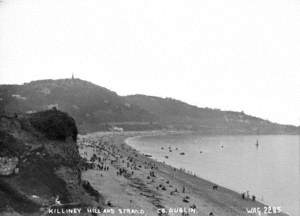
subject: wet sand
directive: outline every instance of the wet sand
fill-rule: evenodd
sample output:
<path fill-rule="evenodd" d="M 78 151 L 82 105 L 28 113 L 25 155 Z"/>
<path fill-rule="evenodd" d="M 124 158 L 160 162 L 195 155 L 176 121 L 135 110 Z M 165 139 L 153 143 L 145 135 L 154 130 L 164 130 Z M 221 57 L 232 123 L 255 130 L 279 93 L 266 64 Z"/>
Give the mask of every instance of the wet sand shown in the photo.
<path fill-rule="evenodd" d="M 107 211 L 114 212 L 114 215 L 198 215 L 202 216 L 215 215 L 233 216 L 256 215 L 287 215 L 282 213 L 275 213 L 272 208 L 272 213 L 264 214 L 265 206 L 261 203 L 247 199 L 242 199 L 242 195 L 218 185 L 218 187 L 213 187 L 215 184 L 188 173 L 165 164 L 154 160 L 148 156 L 143 155 L 139 153 L 124 142 L 126 138 L 139 135 L 145 135 L 148 133 L 133 133 L 121 134 L 95 133 L 80 137 L 78 141 L 81 155 L 89 161 L 94 156 L 94 168 L 89 168 L 82 172 L 82 178 L 90 183 L 104 197 L 107 207 Z M 253 207 L 257 211 L 259 207 L 260 213 L 247 213 L 247 209 L 253 211 Z"/>

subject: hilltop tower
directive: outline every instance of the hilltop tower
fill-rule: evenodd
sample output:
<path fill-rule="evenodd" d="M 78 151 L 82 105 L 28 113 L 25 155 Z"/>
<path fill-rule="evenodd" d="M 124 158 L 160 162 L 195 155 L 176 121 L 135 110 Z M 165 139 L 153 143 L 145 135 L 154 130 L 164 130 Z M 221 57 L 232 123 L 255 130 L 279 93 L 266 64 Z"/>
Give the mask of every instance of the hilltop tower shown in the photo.
<path fill-rule="evenodd" d="M 74 80 L 74 73 L 72 73 L 72 80 Z"/>

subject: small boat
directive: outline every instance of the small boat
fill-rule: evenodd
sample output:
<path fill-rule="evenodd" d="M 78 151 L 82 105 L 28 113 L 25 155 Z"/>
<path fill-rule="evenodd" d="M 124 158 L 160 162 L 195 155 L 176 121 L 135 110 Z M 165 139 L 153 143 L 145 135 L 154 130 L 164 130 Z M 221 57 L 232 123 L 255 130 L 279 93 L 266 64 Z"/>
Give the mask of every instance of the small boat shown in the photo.
<path fill-rule="evenodd" d="M 185 155 L 185 153 L 183 152 L 181 152 L 180 155 Z"/>
<path fill-rule="evenodd" d="M 168 156 L 165 156 L 166 159 L 168 159 Z"/>
<path fill-rule="evenodd" d="M 259 140 L 258 142 L 259 134 L 259 128 L 257 131 L 257 138 L 255 146 L 256 144 L 256 148 L 260 147 L 259 146 Z"/>
<path fill-rule="evenodd" d="M 145 154 L 145 156 L 151 158 L 152 156 L 153 155 L 147 154 Z"/>
<path fill-rule="evenodd" d="M 200 151 L 200 154 L 204 152 Z"/>

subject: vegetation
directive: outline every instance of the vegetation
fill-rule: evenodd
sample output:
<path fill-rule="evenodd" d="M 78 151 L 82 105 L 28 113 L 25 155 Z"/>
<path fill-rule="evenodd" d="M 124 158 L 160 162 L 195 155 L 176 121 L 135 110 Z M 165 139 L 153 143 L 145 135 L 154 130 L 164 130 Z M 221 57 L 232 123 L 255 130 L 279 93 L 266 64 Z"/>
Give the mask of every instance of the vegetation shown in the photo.
<path fill-rule="evenodd" d="M 91 186 L 86 190 L 81 183 L 81 172 L 79 168 L 81 161 L 78 148 L 76 144 L 77 128 L 74 119 L 63 112 L 55 110 L 49 110 L 26 115 L 1 116 L 0 121 L 0 157 L 17 157 L 18 161 L 16 168 L 12 174 L 8 175 L 0 175 L 0 216 L 4 212 L 17 212 L 23 215 L 42 215 L 43 211 L 41 207 L 48 207 L 53 205 L 57 196 L 62 203 L 71 203 L 90 205 L 97 200 L 101 199 L 100 195 L 95 196 L 95 191 L 92 195 L 88 195 L 94 190 Z M 9 166 L 6 164 L 0 164 L 3 166 Z"/>
<path fill-rule="evenodd" d="M 29 113 L 46 110 L 50 109 L 54 107 L 67 113 L 74 118 L 78 127 L 81 132 L 87 131 L 108 130 L 116 123 L 123 122 L 151 122 L 155 121 L 155 116 L 135 105 L 128 104 L 126 100 L 115 93 L 107 89 L 79 79 L 62 79 L 60 80 L 44 80 L 27 83 L 23 85 L 0 85 L 0 113 Z M 139 129 L 139 124 L 133 129 Z"/>
<path fill-rule="evenodd" d="M 69 116 L 65 113 L 55 110 L 57 109 L 53 109 L 51 110 L 50 110 L 34 113 L 30 115 L 29 120 L 33 127 L 44 134 L 48 139 L 52 139 L 65 141 L 68 137 L 72 137 L 73 141 L 76 141 L 78 132 L 77 129 L 74 119 Z"/>
<path fill-rule="evenodd" d="M 248 115 L 243 112 L 222 111 L 218 109 L 201 108 L 170 98 L 162 98 L 143 95 L 132 95 L 125 98 L 130 103 L 135 104 L 157 116 L 160 121 L 159 123 L 169 128 L 180 129 L 186 129 L 195 130 L 203 133 L 224 134 L 268 134 L 291 133 L 299 133 L 299 127 L 288 125 L 282 125 Z"/>
<path fill-rule="evenodd" d="M 276 124 L 259 118 L 248 115 L 243 112 L 222 111 L 217 109 L 201 108 L 170 98 L 162 98 L 143 95 L 134 95 L 123 97 L 119 96 L 114 92 L 89 82 L 78 79 L 62 79 L 58 80 L 45 80 L 35 81 L 21 85 L 0 85 L 0 113 L 8 113 L 12 114 L 22 112 L 32 113 L 50 109 L 54 107 L 67 113 L 74 118 L 79 129 L 80 133 L 96 131 L 105 131 L 110 130 L 113 126 L 121 127 L 126 130 L 149 130 L 166 128 L 171 129 L 185 129 L 198 131 L 203 133 L 224 134 L 267 134 L 290 133 L 299 133 L 299 128 L 293 126 Z M 56 125 L 45 117 L 44 121 L 48 123 L 50 128 L 41 128 L 35 123 L 35 119 L 40 117 L 33 115 L 32 120 L 33 125 L 47 134 L 49 138 L 54 138 L 65 139 L 59 134 L 60 122 Z M 55 137 L 50 133 L 54 129 L 59 137 Z"/>

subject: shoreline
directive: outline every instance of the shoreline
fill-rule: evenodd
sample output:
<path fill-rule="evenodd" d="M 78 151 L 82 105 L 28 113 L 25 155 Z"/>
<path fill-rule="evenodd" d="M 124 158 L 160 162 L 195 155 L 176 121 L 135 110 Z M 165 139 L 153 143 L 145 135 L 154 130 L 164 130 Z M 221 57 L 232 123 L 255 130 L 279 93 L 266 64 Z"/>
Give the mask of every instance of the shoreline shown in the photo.
<path fill-rule="evenodd" d="M 113 146 L 120 148 L 120 154 L 126 157 L 134 155 L 136 162 L 143 164 L 152 164 L 156 167 L 155 171 L 155 177 L 149 177 L 149 170 L 141 168 L 136 176 L 127 179 L 128 186 L 124 182 L 124 186 L 118 189 L 133 190 L 134 196 L 130 196 L 137 205 L 140 200 L 144 200 L 143 206 L 148 215 L 158 215 L 157 209 L 161 205 L 165 209 L 171 209 L 182 208 L 191 209 L 191 206 L 196 206 L 197 213 L 189 212 L 189 215 L 209 215 L 210 212 L 214 215 L 235 216 L 250 215 L 278 215 L 287 216 L 282 212 L 278 213 L 272 212 L 272 214 L 264 214 L 264 210 L 268 211 L 268 205 L 260 202 L 245 199 L 237 192 L 219 185 L 217 185 L 210 181 L 176 168 L 164 163 L 148 157 L 130 146 L 126 141 L 131 138 L 135 138 L 141 136 L 148 136 L 168 134 L 175 132 L 157 131 L 152 131 L 148 132 L 133 132 L 121 134 L 103 133 L 96 133 L 85 135 L 82 137 L 90 136 L 97 139 L 102 139 L 109 136 L 107 144 Z M 117 199 L 112 195 L 113 191 L 108 190 L 104 192 L 100 186 L 109 186 L 106 184 L 98 185 L 92 182 L 93 187 L 109 199 Z M 137 181 L 147 189 L 150 194 L 143 194 L 143 190 L 135 188 L 132 184 L 132 180 Z M 130 208 L 130 205 L 127 205 L 121 200 L 116 201 L 123 204 L 119 207 Z M 93 181 L 93 175 L 88 175 L 87 180 Z M 166 188 L 167 186 L 171 188 L 176 188 L 177 193 L 172 193 L 173 189 Z M 156 185 L 163 185 L 163 189 L 160 188 Z M 153 200 L 159 203 L 156 207 Z M 121 196 L 118 199 L 126 199 Z M 110 175 L 107 180 L 111 179 Z M 170 215 L 179 215 L 177 214 L 169 214 Z"/>
<path fill-rule="evenodd" d="M 124 139 L 124 143 L 130 147 L 136 150 L 138 153 L 143 155 L 147 157 L 152 159 L 154 161 L 158 163 L 161 163 L 171 167 L 171 168 L 175 168 L 187 174 L 193 176 L 191 177 L 196 177 L 200 179 L 211 183 L 217 185 L 217 184 L 213 182 L 214 181 L 202 177 L 197 175 L 197 174 L 187 169 L 183 168 L 179 168 L 164 162 L 160 161 L 157 159 L 152 156 L 154 155 L 151 155 L 151 157 L 146 156 L 149 155 L 142 152 L 141 152 L 137 149 L 136 149 L 127 142 L 129 139 L 133 139 L 150 136 L 158 136 L 156 135 L 148 135 L 142 136 L 144 135 L 140 135 L 136 136 L 131 136 Z M 225 186 L 218 184 L 219 187 L 222 187 L 232 191 L 233 192 L 238 193 L 236 194 L 241 194 L 241 192 L 235 190 Z M 271 206 L 267 203 L 262 201 L 256 200 L 258 202 L 264 205 L 269 206 Z M 164 135 L 166 134 L 161 134 Z M 161 135 L 160 133 L 159 135 Z"/>

